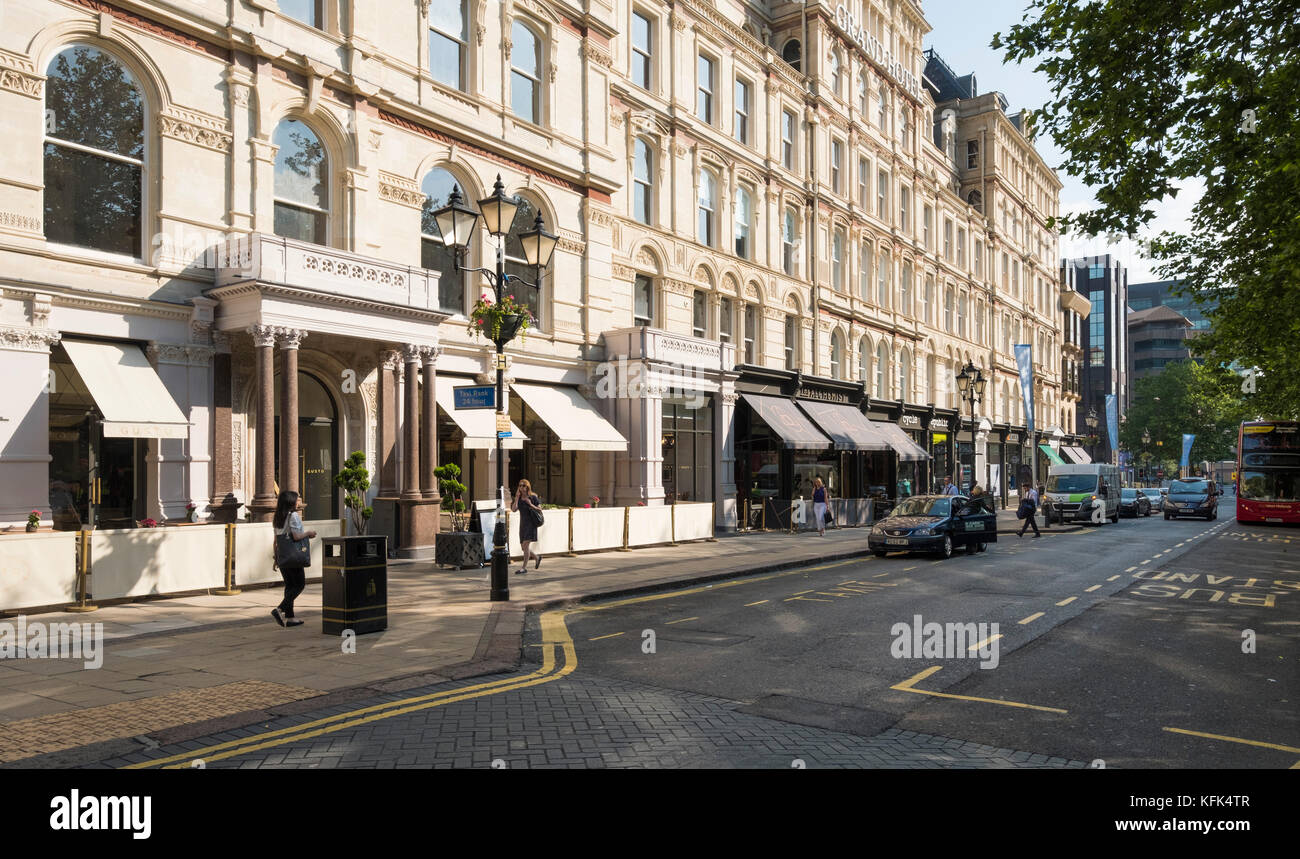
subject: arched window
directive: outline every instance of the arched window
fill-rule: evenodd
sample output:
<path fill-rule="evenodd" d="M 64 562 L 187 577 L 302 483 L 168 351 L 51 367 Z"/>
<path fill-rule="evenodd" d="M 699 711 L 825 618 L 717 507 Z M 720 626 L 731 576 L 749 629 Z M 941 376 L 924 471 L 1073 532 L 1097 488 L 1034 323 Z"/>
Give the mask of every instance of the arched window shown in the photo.
<path fill-rule="evenodd" d="M 635 142 L 633 175 L 634 183 L 633 206 L 633 217 L 642 223 L 649 225 L 653 224 L 653 181 L 654 153 L 648 142 L 638 137 Z"/>
<path fill-rule="evenodd" d="M 860 382 L 865 383 L 869 382 L 869 371 L 870 349 L 868 340 L 865 336 L 860 339 L 858 351 L 859 371 L 858 378 Z"/>
<path fill-rule="evenodd" d="M 633 325 L 640 327 L 648 327 L 654 325 L 654 297 L 653 282 L 650 276 L 642 274 L 636 274 L 634 282 L 634 292 Z"/>
<path fill-rule="evenodd" d="M 969 204 L 983 214 L 983 207 L 982 196 L 979 190 L 972 190 L 969 194 L 967 198 Z"/>
<path fill-rule="evenodd" d="M 887 345 L 882 341 L 877 347 L 875 359 L 876 365 L 875 397 L 879 399 L 890 399 L 888 371 L 889 362 Z"/>
<path fill-rule="evenodd" d="M 890 294 L 890 272 L 892 264 L 888 252 L 882 250 L 879 255 L 877 285 L 877 303 L 883 310 L 891 307 Z"/>
<path fill-rule="evenodd" d="M 518 237 L 522 233 L 533 228 L 539 210 L 536 204 L 523 195 L 517 195 L 520 202 L 505 242 L 506 261 L 505 272 L 513 277 L 519 277 L 530 283 L 538 283 L 537 269 L 526 264 L 522 245 Z M 526 305 L 533 315 L 538 328 L 544 327 L 542 290 L 521 284 L 510 283 L 516 300 Z M 550 283 L 550 277 L 555 267 L 554 256 L 543 271 L 540 282 L 543 287 Z M 556 225 L 550 217 L 544 221 L 548 230 L 554 231 Z"/>
<path fill-rule="evenodd" d="M 455 313 L 465 313 L 465 289 L 467 277 L 465 272 L 457 272 L 453 252 L 446 247 L 433 216 L 433 212 L 446 205 L 454 187 L 458 184 L 452 174 L 441 168 L 434 168 L 424 177 L 421 187 L 425 197 L 421 215 L 421 267 L 439 272 L 439 309 Z M 462 197 L 474 197 L 462 188 Z"/>
<path fill-rule="evenodd" d="M 869 110 L 869 88 L 866 74 L 858 78 L 858 111 L 864 118 Z"/>
<path fill-rule="evenodd" d="M 930 404 L 935 403 L 936 373 L 936 357 L 932 354 L 926 358 L 926 367 L 924 384 L 925 388 L 922 398 L 923 402 Z"/>
<path fill-rule="evenodd" d="M 519 117 L 533 124 L 541 124 L 541 84 L 540 71 L 542 67 L 541 50 L 541 41 L 531 28 L 516 18 L 511 30 L 511 102 L 513 112 Z"/>
<path fill-rule="evenodd" d="M 954 321 L 953 317 L 954 311 L 954 295 L 952 287 L 945 288 L 944 301 L 944 330 L 950 333 L 954 333 Z"/>
<path fill-rule="evenodd" d="M 782 59 L 790 65 L 797 71 L 801 71 L 801 45 L 798 39 L 793 39 L 786 42 L 782 49 Z"/>
<path fill-rule="evenodd" d="M 843 368 L 844 352 L 844 344 L 843 337 L 839 331 L 834 331 L 831 338 L 830 363 L 831 376 L 835 379 L 839 379 L 843 378 L 842 372 Z"/>
<path fill-rule="evenodd" d="M 899 127 L 902 146 L 904 150 L 910 149 L 911 141 L 911 118 L 908 111 L 905 109 L 900 111 L 900 118 Z"/>
<path fill-rule="evenodd" d="M 788 370 L 798 369 L 798 342 L 797 333 L 798 323 L 794 316 L 787 314 L 785 318 L 785 365 Z"/>
<path fill-rule="evenodd" d="M 697 231 L 697 241 L 711 248 L 714 244 L 715 231 L 714 227 L 717 204 L 717 182 L 711 171 L 701 168 L 699 179 Z"/>
<path fill-rule="evenodd" d="M 743 187 L 738 187 L 736 191 L 734 219 L 735 223 L 735 254 L 742 259 L 749 259 L 752 253 L 751 234 L 752 206 L 750 193 Z"/>
<path fill-rule="evenodd" d="M 844 292 L 844 270 L 845 236 L 843 229 L 837 229 L 833 231 L 831 251 L 832 287 L 835 292 Z"/>
<path fill-rule="evenodd" d="M 700 338 L 706 337 L 708 333 L 708 310 L 706 293 L 697 289 L 693 294 L 692 309 L 692 332 L 695 337 Z"/>
<path fill-rule="evenodd" d="M 879 92 L 878 97 L 878 110 L 877 123 L 880 130 L 883 134 L 888 134 L 888 117 L 889 113 L 888 104 L 888 100 L 886 90 L 882 87 Z"/>
<path fill-rule="evenodd" d="M 913 272 L 911 260 L 905 260 L 902 265 L 902 270 L 900 288 L 900 310 L 904 315 L 911 316 L 913 312 L 912 303 Z"/>
<path fill-rule="evenodd" d="M 796 258 L 795 254 L 796 234 L 796 216 L 793 209 L 786 209 L 784 215 L 783 222 L 782 243 L 783 269 L 786 274 L 791 276 L 795 275 L 795 268 Z"/>
<path fill-rule="evenodd" d="M 861 299 L 869 301 L 871 298 L 871 260 L 874 253 L 869 242 L 864 241 L 861 246 L 859 261 L 860 265 L 859 288 Z"/>
<path fill-rule="evenodd" d="M 466 0 L 445 0 L 428 5 L 429 27 L 429 71 L 434 80 L 456 90 L 465 90 L 468 46 L 468 17 L 465 13 Z"/>
<path fill-rule="evenodd" d="M 913 396 L 912 387 L 912 379 L 911 356 L 909 351 L 905 349 L 900 353 L 899 366 L 899 397 L 900 401 L 906 402 L 911 400 Z"/>
<path fill-rule="evenodd" d="M 968 297 L 964 292 L 959 296 L 958 303 L 958 311 L 957 315 L 958 323 L 958 335 L 966 339 L 968 335 L 967 319 L 968 313 Z"/>
<path fill-rule="evenodd" d="M 324 245 L 328 243 L 329 176 L 327 155 L 319 138 L 306 124 L 296 119 L 287 118 L 281 121 L 274 132 L 273 141 L 276 147 L 274 182 L 274 230 L 276 235 Z"/>
<path fill-rule="evenodd" d="M 44 139 L 44 230 L 47 241 L 137 257 L 142 257 L 144 141 L 144 102 L 134 78 L 115 58 L 92 47 L 81 45 L 66 48 L 53 58 L 46 71 L 46 135 Z"/>
<path fill-rule="evenodd" d="M 985 327 L 984 323 L 985 313 L 985 306 L 983 300 L 977 300 L 975 307 L 975 340 L 978 344 L 983 345 L 985 341 Z"/>
<path fill-rule="evenodd" d="M 744 363 L 749 364 L 754 364 L 756 359 L 756 352 L 757 326 L 755 305 L 747 304 L 744 311 L 744 324 L 743 341 Z"/>
<path fill-rule="evenodd" d="M 829 60 L 829 74 L 832 92 L 838 99 L 842 94 L 842 63 L 838 49 L 831 52 Z"/>
<path fill-rule="evenodd" d="M 927 275 L 925 279 L 923 292 L 921 300 L 921 304 L 920 319 L 926 324 L 931 324 L 932 318 L 932 311 L 934 299 L 935 281 L 933 275 Z"/>

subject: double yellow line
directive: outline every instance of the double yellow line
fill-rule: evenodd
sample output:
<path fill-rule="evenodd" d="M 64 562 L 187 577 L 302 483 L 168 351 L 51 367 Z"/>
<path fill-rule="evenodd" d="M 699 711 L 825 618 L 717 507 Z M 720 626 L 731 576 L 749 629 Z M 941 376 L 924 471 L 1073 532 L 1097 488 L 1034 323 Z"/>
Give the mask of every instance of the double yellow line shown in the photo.
<path fill-rule="evenodd" d="M 171 756 L 128 765 L 124 769 L 184 769 L 265 749 L 305 740 L 389 718 L 445 705 L 549 683 L 572 673 L 577 667 L 576 647 L 567 628 L 566 617 L 570 614 L 577 614 L 671 598 L 823 570 L 870 559 L 855 558 L 811 567 L 799 567 L 770 574 L 718 582 L 686 589 L 623 599 L 597 605 L 578 606 L 545 612 L 540 618 L 544 659 L 541 668 L 528 674 L 379 704 L 248 737 L 237 739 Z M 557 659 L 557 652 L 563 656 L 562 662 Z"/>
<path fill-rule="evenodd" d="M 375 705 L 269 732 L 226 742 L 172 756 L 129 765 L 124 769 L 191 769 L 198 762 L 206 763 L 305 740 L 389 718 L 471 699 L 548 683 L 573 673 L 577 665 L 576 649 L 565 624 L 566 611 L 545 612 L 541 618 L 543 638 L 543 664 L 539 669 L 525 675 Z M 557 663 L 557 651 L 563 654 L 562 663 Z"/>

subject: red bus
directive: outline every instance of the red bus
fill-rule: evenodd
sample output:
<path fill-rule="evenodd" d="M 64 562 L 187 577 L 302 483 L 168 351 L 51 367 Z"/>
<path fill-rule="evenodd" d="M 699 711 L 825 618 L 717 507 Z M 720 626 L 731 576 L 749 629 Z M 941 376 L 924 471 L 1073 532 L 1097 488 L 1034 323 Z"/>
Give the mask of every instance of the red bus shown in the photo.
<path fill-rule="evenodd" d="M 1274 421 L 1250 421 L 1242 423 L 1239 434 L 1237 466 L 1237 508 L 1236 517 L 1238 522 L 1300 523 L 1300 422 Z"/>

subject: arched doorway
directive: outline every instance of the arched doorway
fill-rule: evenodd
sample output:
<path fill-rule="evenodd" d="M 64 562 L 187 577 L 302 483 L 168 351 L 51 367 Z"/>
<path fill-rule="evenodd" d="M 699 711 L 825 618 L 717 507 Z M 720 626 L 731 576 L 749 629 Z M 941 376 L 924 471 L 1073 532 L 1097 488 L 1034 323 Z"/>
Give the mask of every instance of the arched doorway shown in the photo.
<path fill-rule="evenodd" d="M 332 481 L 339 467 L 337 428 L 338 424 L 337 406 L 325 387 L 315 376 L 305 372 L 298 372 L 299 443 L 298 462 L 298 477 L 301 500 L 306 506 L 307 518 L 316 519 L 339 518 L 338 494 Z M 281 378 L 277 373 L 275 395 L 276 475 L 280 473 L 281 452 L 279 440 L 281 436 L 280 426 Z"/>

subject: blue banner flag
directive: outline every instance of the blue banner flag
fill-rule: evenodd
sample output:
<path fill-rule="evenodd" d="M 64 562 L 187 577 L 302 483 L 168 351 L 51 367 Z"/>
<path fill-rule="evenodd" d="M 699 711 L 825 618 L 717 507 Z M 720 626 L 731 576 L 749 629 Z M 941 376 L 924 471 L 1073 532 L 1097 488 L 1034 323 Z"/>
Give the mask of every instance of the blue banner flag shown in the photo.
<path fill-rule="evenodd" d="M 1195 434 L 1182 434 L 1182 452 L 1180 464 L 1180 468 L 1188 468 L 1189 462 L 1190 452 L 1195 438 Z"/>
<path fill-rule="evenodd" d="M 1032 348 L 1031 344 L 1016 344 L 1014 348 L 1025 410 L 1027 430 L 1031 435 L 1034 431 L 1034 408 L 1033 389 Z"/>
<path fill-rule="evenodd" d="M 1114 451 L 1118 451 L 1118 429 L 1117 396 L 1113 394 L 1105 396 L 1105 407 L 1110 450 Z"/>

